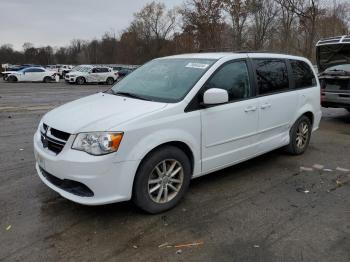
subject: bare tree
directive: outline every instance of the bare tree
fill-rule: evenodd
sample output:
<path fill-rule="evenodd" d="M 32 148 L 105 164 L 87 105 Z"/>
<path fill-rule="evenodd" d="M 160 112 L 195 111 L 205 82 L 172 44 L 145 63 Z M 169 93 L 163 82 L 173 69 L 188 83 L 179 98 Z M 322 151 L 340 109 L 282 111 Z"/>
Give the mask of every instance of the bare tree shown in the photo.
<path fill-rule="evenodd" d="M 283 4 L 285 8 L 297 15 L 299 20 L 299 38 L 301 37 L 303 39 L 299 40 L 301 42 L 299 49 L 303 55 L 310 58 L 313 57 L 313 51 L 316 40 L 317 32 L 317 22 L 320 16 L 326 12 L 322 7 L 321 0 L 286 0 Z"/>
<path fill-rule="evenodd" d="M 279 49 L 288 53 L 290 53 L 293 49 L 293 41 L 294 31 L 293 24 L 296 20 L 296 16 L 295 12 L 292 12 L 292 5 L 290 1 L 288 0 L 275 0 L 277 4 L 278 4 L 280 8 L 280 12 L 279 23 L 280 24 L 279 31 Z"/>
<path fill-rule="evenodd" d="M 183 28 L 185 32 L 192 32 L 195 36 L 197 42 L 196 44 L 199 49 L 217 48 L 221 46 L 220 37 L 223 22 L 222 9 L 222 0 L 204 0 L 200 1 L 196 0 L 188 0 L 183 8 L 181 12 L 183 19 Z"/>
<path fill-rule="evenodd" d="M 146 5 L 141 11 L 135 14 L 135 18 L 130 27 L 131 31 L 132 31 L 138 34 L 142 40 L 147 41 L 155 40 L 156 47 L 156 51 L 159 52 L 162 47 L 162 45 L 172 34 L 174 32 L 177 13 L 177 9 L 172 9 L 167 11 L 164 4 L 155 2 L 150 2 L 152 3 Z"/>
<path fill-rule="evenodd" d="M 232 43 L 233 45 L 233 49 L 240 50 L 242 49 L 244 42 L 247 39 L 243 39 L 243 35 L 247 20 L 249 13 L 249 1 L 247 0 L 223 0 L 223 6 L 225 11 L 229 14 L 231 22 L 233 39 Z"/>
<path fill-rule="evenodd" d="M 255 50 L 259 50 L 265 47 L 266 42 L 271 33 L 273 29 L 273 24 L 278 14 L 278 8 L 273 0 L 252 0 L 250 3 L 250 11 L 252 14 L 252 25 L 251 29 L 252 39 L 252 48 Z"/>

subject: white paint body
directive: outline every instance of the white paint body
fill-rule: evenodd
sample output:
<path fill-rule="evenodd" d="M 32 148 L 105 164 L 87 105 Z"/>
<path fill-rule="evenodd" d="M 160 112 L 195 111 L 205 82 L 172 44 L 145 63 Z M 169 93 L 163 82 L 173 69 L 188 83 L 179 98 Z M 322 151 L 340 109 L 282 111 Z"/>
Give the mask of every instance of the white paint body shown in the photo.
<path fill-rule="evenodd" d="M 133 181 L 138 167 L 143 158 L 153 149 L 165 143 L 176 141 L 184 143 L 191 149 L 193 156 L 193 178 L 227 167 L 289 144 L 289 132 L 291 127 L 300 116 L 309 111 L 314 115 L 313 126 L 313 131 L 317 129 L 321 118 L 320 101 L 320 89 L 318 81 L 316 87 L 263 96 L 188 112 L 184 111 L 191 100 L 216 69 L 228 61 L 250 57 L 255 58 L 277 58 L 296 59 L 304 61 L 312 68 L 312 64 L 306 59 L 292 56 L 269 54 L 240 54 L 214 53 L 173 56 L 177 58 L 212 58 L 218 60 L 200 79 L 182 101 L 175 103 L 152 102 L 100 93 L 74 101 L 53 110 L 45 115 L 40 124 L 44 123 L 54 128 L 72 134 L 61 152 L 57 156 L 43 147 L 41 142 L 39 128 L 34 137 L 34 150 L 37 161 L 48 172 L 61 179 L 69 179 L 81 182 L 89 187 L 94 193 L 94 197 L 80 197 L 69 193 L 55 186 L 45 179 L 37 165 L 37 171 L 43 182 L 66 198 L 78 203 L 90 205 L 96 205 L 129 200 L 132 195 Z M 125 133 L 117 153 L 101 156 L 93 156 L 81 151 L 72 150 L 71 147 L 77 133 L 94 131 L 121 131 Z"/>
<path fill-rule="evenodd" d="M 18 82 L 39 82 L 44 81 L 44 78 L 49 77 L 53 80 L 54 80 L 54 72 L 51 71 L 43 68 L 36 67 L 34 68 L 26 68 L 25 71 L 19 71 L 7 72 L 7 79 L 12 76 L 14 76 L 17 78 Z M 39 70 L 42 72 L 32 72 L 26 71 L 31 69 L 35 70 Z"/>

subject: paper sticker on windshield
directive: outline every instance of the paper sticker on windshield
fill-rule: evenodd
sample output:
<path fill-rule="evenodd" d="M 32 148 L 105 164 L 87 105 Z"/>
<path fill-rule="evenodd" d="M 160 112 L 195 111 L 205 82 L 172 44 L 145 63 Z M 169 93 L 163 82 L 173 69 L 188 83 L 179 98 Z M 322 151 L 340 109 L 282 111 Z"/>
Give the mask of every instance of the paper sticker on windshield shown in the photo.
<path fill-rule="evenodd" d="M 196 63 L 189 63 L 185 66 L 188 68 L 204 69 L 206 69 L 209 65 L 210 64 Z"/>

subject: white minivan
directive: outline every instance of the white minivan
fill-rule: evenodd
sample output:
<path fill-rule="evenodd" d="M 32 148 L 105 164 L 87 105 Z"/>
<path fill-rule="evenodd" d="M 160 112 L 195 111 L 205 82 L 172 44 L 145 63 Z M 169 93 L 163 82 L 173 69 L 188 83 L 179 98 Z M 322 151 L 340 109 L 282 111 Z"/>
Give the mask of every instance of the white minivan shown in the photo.
<path fill-rule="evenodd" d="M 307 149 L 312 132 L 318 128 L 321 117 L 320 102 L 320 87 L 311 63 L 305 58 L 286 55 L 263 53 L 200 53 L 166 57 L 153 60 L 140 67 L 107 91 L 86 97 L 61 106 L 47 113 L 42 119 L 34 136 L 34 148 L 38 175 L 46 185 L 66 198 L 78 203 L 89 205 L 100 205 L 132 199 L 141 208 L 150 213 L 162 212 L 175 206 L 185 194 L 192 179 L 238 163 L 283 146 L 290 153 L 296 155 L 301 154 Z"/>

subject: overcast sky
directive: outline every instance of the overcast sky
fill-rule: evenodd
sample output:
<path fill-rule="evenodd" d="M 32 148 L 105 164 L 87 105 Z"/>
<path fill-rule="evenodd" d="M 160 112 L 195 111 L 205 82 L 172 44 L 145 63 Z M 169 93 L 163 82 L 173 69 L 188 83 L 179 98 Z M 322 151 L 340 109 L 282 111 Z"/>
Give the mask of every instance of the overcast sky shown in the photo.
<path fill-rule="evenodd" d="M 37 47 L 46 45 L 50 45 L 54 47 L 68 45 L 70 40 L 78 38 L 88 40 L 94 38 L 100 38 L 104 32 L 109 31 L 115 32 L 117 35 L 130 24 L 133 18 L 133 14 L 141 9 L 147 3 L 152 0 L 0 0 L 0 45 L 5 44 L 12 44 L 15 49 L 21 50 L 24 42 L 31 42 Z M 184 0 L 167 0 L 163 2 L 169 7 L 182 4 Z"/>

